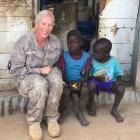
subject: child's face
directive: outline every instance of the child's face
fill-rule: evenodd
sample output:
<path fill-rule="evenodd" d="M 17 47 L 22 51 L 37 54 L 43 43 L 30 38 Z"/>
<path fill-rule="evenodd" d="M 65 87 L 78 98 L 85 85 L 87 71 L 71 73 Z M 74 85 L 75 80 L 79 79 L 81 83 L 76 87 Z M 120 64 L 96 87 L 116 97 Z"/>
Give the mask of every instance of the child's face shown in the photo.
<path fill-rule="evenodd" d="M 80 37 L 76 36 L 70 36 L 67 38 L 67 42 L 68 48 L 71 53 L 76 53 L 74 52 L 80 51 L 80 48 L 82 44 L 82 39 Z"/>
<path fill-rule="evenodd" d="M 103 61 L 107 60 L 107 57 L 108 59 L 110 52 L 104 47 L 106 46 L 100 45 L 96 45 L 98 46 L 94 46 L 93 51 L 93 55 L 95 59 L 101 62 L 105 62 Z"/>

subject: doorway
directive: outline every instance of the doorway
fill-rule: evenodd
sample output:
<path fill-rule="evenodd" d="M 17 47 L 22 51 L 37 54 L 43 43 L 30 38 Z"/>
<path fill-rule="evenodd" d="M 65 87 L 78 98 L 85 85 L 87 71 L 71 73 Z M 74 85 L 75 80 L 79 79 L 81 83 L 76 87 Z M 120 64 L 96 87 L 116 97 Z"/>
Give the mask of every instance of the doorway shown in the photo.
<path fill-rule="evenodd" d="M 42 8 L 54 7 L 54 12 L 56 19 L 56 25 L 54 31 L 54 33 L 58 35 L 60 37 L 64 51 L 67 50 L 66 36 L 68 32 L 72 29 L 78 29 L 82 34 L 84 39 L 84 43 L 82 47 L 82 49 L 88 52 L 92 52 L 92 44 L 98 39 L 96 38 L 100 38 L 104 37 L 109 39 L 112 43 L 112 48 L 111 55 L 117 57 L 124 71 L 124 75 L 125 81 L 130 81 L 131 69 L 132 65 L 132 54 L 134 39 L 135 29 L 137 17 L 139 2 L 139 0 L 122 0 L 120 4 L 120 0 L 47 0 L 47 5 L 43 5 Z M 129 10 L 132 9 L 134 10 Z"/>

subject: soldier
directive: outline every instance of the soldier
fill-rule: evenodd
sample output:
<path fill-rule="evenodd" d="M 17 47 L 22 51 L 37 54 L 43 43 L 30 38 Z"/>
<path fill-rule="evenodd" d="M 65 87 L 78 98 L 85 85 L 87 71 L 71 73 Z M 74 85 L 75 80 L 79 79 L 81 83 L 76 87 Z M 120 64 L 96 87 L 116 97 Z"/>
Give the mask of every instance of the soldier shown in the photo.
<path fill-rule="evenodd" d="M 52 137 L 56 137 L 60 135 L 60 127 L 57 121 L 59 115 L 58 111 L 59 101 L 61 97 L 63 90 L 63 82 L 61 74 L 59 70 L 55 65 L 58 60 L 60 56 L 62 51 L 59 39 L 55 35 L 51 34 L 54 26 L 55 19 L 52 11 L 48 10 L 42 10 L 37 16 L 35 20 L 35 30 L 24 35 L 16 42 L 12 52 L 10 60 L 11 66 L 9 69 L 10 73 L 14 75 L 18 82 L 18 90 L 20 94 L 29 98 L 27 117 L 27 121 L 29 126 L 29 133 L 32 140 L 42 140 L 43 136 L 40 124 L 43 116 L 48 126 L 48 134 Z"/>

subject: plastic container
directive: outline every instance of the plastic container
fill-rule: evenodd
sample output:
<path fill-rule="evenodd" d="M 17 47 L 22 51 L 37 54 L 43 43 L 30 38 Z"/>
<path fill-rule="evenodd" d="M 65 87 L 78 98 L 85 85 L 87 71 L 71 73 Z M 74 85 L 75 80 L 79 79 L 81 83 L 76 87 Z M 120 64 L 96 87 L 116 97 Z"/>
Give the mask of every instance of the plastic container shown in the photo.
<path fill-rule="evenodd" d="M 82 6 L 79 6 L 78 9 L 78 14 L 77 21 L 80 21 L 78 22 L 83 21 L 89 21 L 91 17 L 91 8 Z"/>
<path fill-rule="evenodd" d="M 96 22 L 90 21 L 80 21 L 82 22 L 78 22 L 78 29 L 81 33 L 83 35 L 91 35 L 95 32 L 96 28 Z"/>

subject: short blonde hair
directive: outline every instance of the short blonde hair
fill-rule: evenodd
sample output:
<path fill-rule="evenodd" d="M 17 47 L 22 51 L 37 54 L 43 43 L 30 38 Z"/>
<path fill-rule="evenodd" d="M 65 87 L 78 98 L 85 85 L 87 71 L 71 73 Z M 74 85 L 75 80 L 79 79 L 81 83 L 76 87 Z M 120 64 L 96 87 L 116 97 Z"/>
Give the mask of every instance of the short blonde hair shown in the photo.
<path fill-rule="evenodd" d="M 39 22 L 43 16 L 47 15 L 53 19 L 54 25 L 55 23 L 55 18 L 53 12 L 54 8 L 50 8 L 47 10 L 43 10 L 38 13 L 35 19 L 35 24 Z"/>

